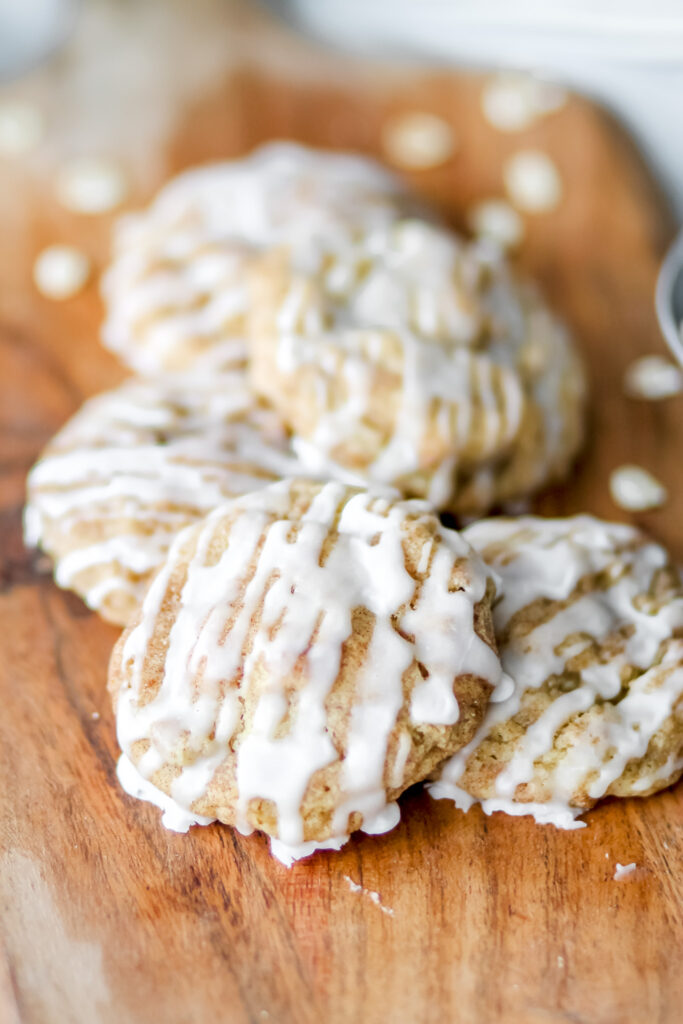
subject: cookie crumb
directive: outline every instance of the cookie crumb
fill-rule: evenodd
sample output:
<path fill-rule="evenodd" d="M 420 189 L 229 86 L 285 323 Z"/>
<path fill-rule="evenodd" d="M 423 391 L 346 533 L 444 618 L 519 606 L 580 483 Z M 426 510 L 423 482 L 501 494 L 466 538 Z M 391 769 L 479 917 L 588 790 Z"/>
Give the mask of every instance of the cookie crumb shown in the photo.
<path fill-rule="evenodd" d="M 74 247 L 65 245 L 52 245 L 41 251 L 34 264 L 33 273 L 34 282 L 39 292 L 46 297 L 57 300 L 67 299 L 75 295 L 83 289 L 90 275 L 90 262 L 86 254 Z"/>
<path fill-rule="evenodd" d="M 0 155 L 11 157 L 21 156 L 35 148 L 42 139 L 44 128 L 42 112 L 32 104 L 17 100 L 4 102 L 0 106 Z"/>
<path fill-rule="evenodd" d="M 382 905 L 380 894 L 375 891 L 366 889 L 361 885 L 353 881 L 348 875 L 343 875 L 344 879 L 347 881 L 350 891 L 362 894 L 366 896 L 385 914 L 390 916 L 394 916 L 394 909 Z"/>
<path fill-rule="evenodd" d="M 558 170 L 549 156 L 541 151 L 529 149 L 516 152 L 506 162 L 503 169 L 504 182 L 508 194 L 514 205 L 520 210 L 531 213 L 547 212 L 557 206 L 562 196 L 562 183 Z"/>
<path fill-rule="evenodd" d="M 58 176 L 56 187 L 57 196 L 61 204 L 72 212 L 86 214 L 100 214 L 115 209 L 123 203 L 128 193 L 128 184 L 122 169 L 116 164 L 107 160 L 95 158 L 80 158 L 72 161 L 64 166 Z"/>
<path fill-rule="evenodd" d="M 614 880 L 620 880 L 634 872 L 637 866 L 635 862 L 630 863 L 626 865 L 622 865 L 617 861 L 614 876 Z"/>
<path fill-rule="evenodd" d="M 566 91 L 555 83 L 544 81 L 532 75 L 518 72 L 502 72 L 487 80 L 481 98 L 482 109 L 484 116 L 491 126 L 503 132 L 518 132 L 527 128 L 544 115 L 560 109 L 566 101 Z"/>
<path fill-rule="evenodd" d="M 382 133 L 382 142 L 387 157 L 396 165 L 412 169 L 426 169 L 438 166 L 446 162 L 452 155 L 456 147 L 455 135 L 450 125 L 440 117 L 426 112 L 409 112 L 392 117 L 384 125 Z"/>
<path fill-rule="evenodd" d="M 624 376 L 624 389 L 630 397 L 656 401 L 680 394 L 683 390 L 683 371 L 673 363 L 662 357 L 654 355 L 640 358 L 631 363 Z"/>
<path fill-rule="evenodd" d="M 482 201 L 471 208 L 468 215 L 468 223 L 475 235 L 493 241 L 504 250 L 512 248 L 518 245 L 522 239 L 524 232 L 524 223 L 519 213 L 505 199 L 491 199 Z"/>
<path fill-rule="evenodd" d="M 636 465 L 622 465 L 611 473 L 609 481 L 609 488 L 611 496 L 616 505 L 627 511 L 643 511 L 660 507 L 664 504 L 668 496 L 666 488 L 651 474 L 643 468 Z"/>

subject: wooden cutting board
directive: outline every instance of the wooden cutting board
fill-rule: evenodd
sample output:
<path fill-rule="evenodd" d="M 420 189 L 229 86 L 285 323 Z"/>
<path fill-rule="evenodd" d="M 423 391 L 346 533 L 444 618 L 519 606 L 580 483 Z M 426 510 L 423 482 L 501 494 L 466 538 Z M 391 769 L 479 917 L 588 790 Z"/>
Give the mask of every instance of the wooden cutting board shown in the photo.
<path fill-rule="evenodd" d="M 650 799 L 607 803 L 588 816 L 588 828 L 568 833 L 476 809 L 465 815 L 416 791 L 402 799 L 403 822 L 387 836 L 354 838 L 340 854 L 320 854 L 288 870 L 272 859 L 262 836 L 240 837 L 227 827 L 196 828 L 187 837 L 163 830 L 156 810 L 124 796 L 115 780 L 116 743 L 105 691 L 106 662 L 117 632 L 53 585 L 45 559 L 22 548 L 20 522 L 25 473 L 44 443 L 89 394 L 117 382 L 124 372 L 97 342 L 101 310 L 95 286 L 62 305 L 40 298 L 31 284 L 31 262 L 47 242 L 69 241 L 86 248 L 99 268 L 105 259 L 111 219 L 68 215 L 54 200 L 52 183 L 63 156 L 79 152 L 110 153 L 129 169 L 134 202 L 143 202 L 167 175 L 198 160 L 236 154 L 272 135 L 381 155 L 382 127 L 390 113 L 419 110 L 436 113 L 453 126 L 459 149 L 444 166 L 411 175 L 411 183 L 459 225 L 472 200 L 502 194 L 501 160 L 517 148 L 538 147 L 553 156 L 564 182 L 564 200 L 554 213 L 529 217 L 520 259 L 571 323 L 591 369 L 593 397 L 588 449 L 570 481 L 536 502 L 543 513 L 587 512 L 627 520 L 611 502 L 606 482 L 611 469 L 625 461 L 647 465 L 670 489 L 664 509 L 634 518 L 683 558 L 683 397 L 649 405 L 624 398 L 621 376 L 638 354 L 663 351 L 651 303 L 657 267 L 673 224 L 634 145 L 604 112 L 578 97 L 522 134 L 504 135 L 487 126 L 480 112 L 480 76 L 365 64 L 319 51 L 237 3 L 90 5 L 70 51 L 8 92 L 35 99 L 47 113 L 47 139 L 34 155 L 0 165 L 0 801 L 0 1021 L 171 1024 L 191 1022 L 429 1022 L 642 1024 L 679 1022 L 683 997 L 683 786 Z M 615 862 L 638 864 L 626 880 L 614 881 Z"/>

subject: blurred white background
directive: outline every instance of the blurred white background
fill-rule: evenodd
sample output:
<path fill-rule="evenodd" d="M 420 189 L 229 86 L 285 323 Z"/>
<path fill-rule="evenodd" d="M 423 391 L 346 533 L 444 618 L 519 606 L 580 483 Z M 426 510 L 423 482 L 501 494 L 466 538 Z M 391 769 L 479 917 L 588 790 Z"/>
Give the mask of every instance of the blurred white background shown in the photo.
<path fill-rule="evenodd" d="M 523 68 L 543 72 L 604 101 L 632 128 L 683 216 L 683 0 L 264 0 L 267 5 L 302 29 L 339 48 L 386 57 L 393 54 L 420 56 L 442 63 Z M 0 78 L 9 78 L 40 61 L 67 37 L 77 19 L 80 0 L 0 0 Z M 83 0 L 90 8 L 102 5 L 106 0 Z M 121 2 L 131 15 L 134 4 Z"/>
<path fill-rule="evenodd" d="M 0 0 L 0 81 L 21 73 L 37 63 L 51 52 L 67 38 L 74 25 L 80 0 Z"/>
<path fill-rule="evenodd" d="M 329 43 L 365 53 L 422 55 L 446 63 L 522 68 L 542 72 L 600 99 L 615 111 L 637 136 L 683 215 L 683 0 L 271 0 L 270 5 Z"/>

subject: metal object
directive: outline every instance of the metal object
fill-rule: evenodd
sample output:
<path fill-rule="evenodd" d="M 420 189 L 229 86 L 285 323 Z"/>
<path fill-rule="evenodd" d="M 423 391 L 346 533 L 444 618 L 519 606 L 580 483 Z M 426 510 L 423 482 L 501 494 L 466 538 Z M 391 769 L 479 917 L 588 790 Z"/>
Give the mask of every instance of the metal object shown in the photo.
<path fill-rule="evenodd" d="M 678 235 L 668 251 L 662 264 L 657 281 L 655 297 L 655 306 L 661 329 L 672 353 L 679 363 L 683 364 L 683 228 Z"/>

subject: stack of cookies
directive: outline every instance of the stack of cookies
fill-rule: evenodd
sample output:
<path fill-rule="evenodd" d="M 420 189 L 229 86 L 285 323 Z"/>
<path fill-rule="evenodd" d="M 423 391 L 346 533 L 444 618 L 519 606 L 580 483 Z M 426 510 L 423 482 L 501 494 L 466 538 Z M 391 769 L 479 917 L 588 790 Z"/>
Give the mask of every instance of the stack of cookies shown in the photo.
<path fill-rule="evenodd" d="M 188 171 L 165 187 L 147 211 L 120 221 L 103 287 L 107 310 L 102 339 L 138 376 L 88 402 L 51 442 L 29 476 L 25 537 L 53 557 L 56 583 L 74 590 L 108 621 L 126 627 L 112 655 L 109 680 L 122 752 L 118 775 L 126 790 L 163 808 L 165 825 L 179 829 L 216 820 L 270 836 L 273 853 L 287 864 L 320 848 L 340 848 L 352 831 L 385 832 L 397 823 L 399 794 L 425 780 L 434 796 L 576 828 L 578 815 L 604 796 L 645 795 L 673 783 L 683 772 L 683 587 L 664 550 L 629 527 L 605 524 L 586 516 L 565 520 L 480 517 L 566 476 L 582 441 L 585 392 L 583 367 L 565 327 L 490 245 L 458 238 L 383 168 L 364 158 L 271 143 L 244 160 Z M 443 524 L 443 513 L 476 519 L 460 533 Z"/>

